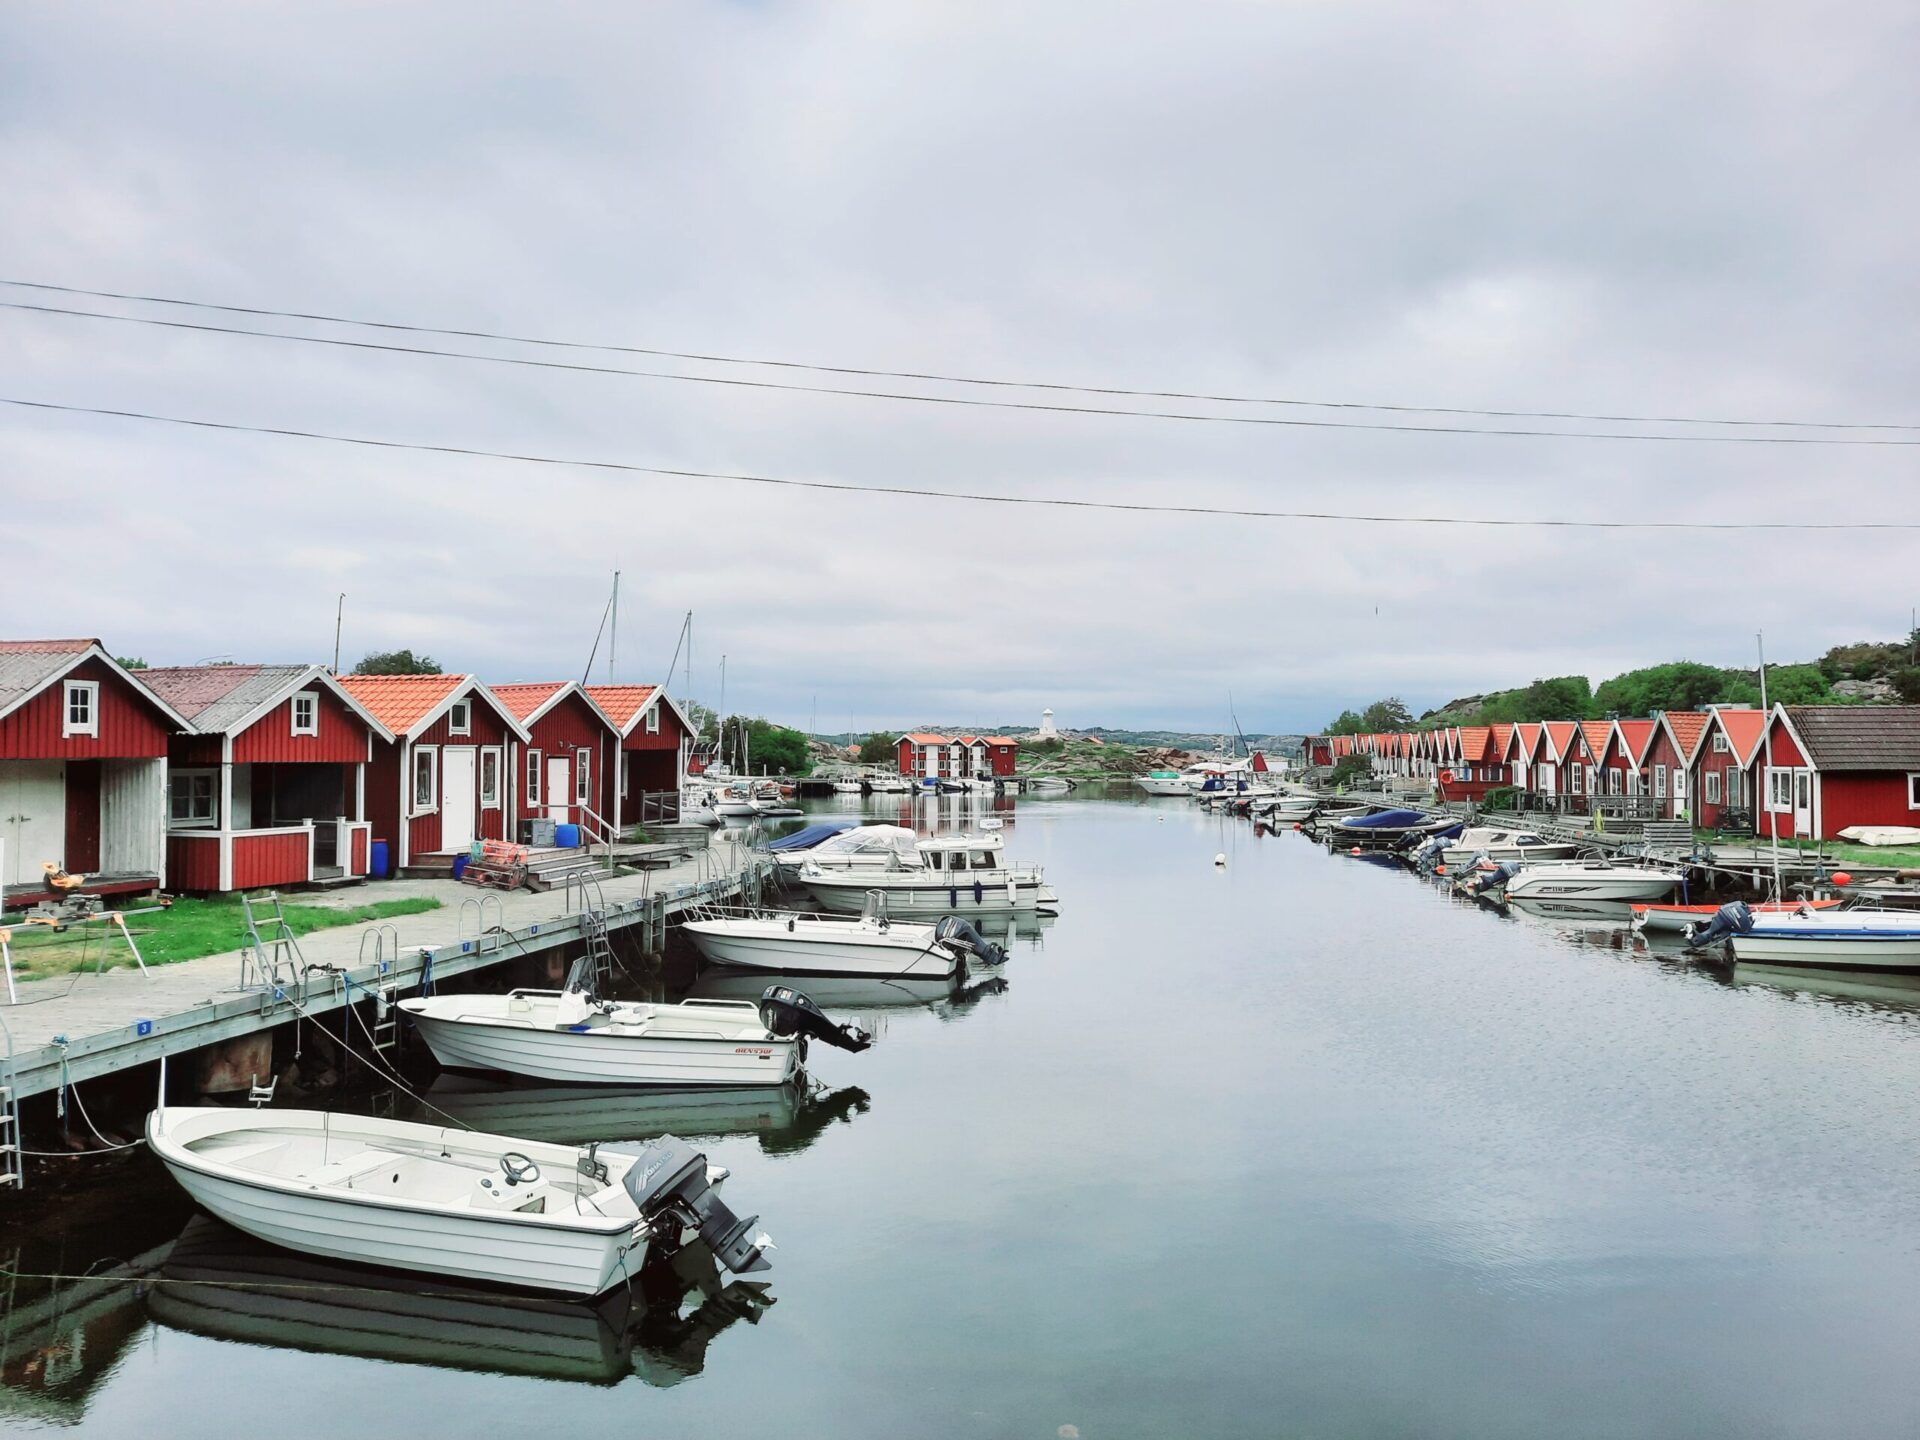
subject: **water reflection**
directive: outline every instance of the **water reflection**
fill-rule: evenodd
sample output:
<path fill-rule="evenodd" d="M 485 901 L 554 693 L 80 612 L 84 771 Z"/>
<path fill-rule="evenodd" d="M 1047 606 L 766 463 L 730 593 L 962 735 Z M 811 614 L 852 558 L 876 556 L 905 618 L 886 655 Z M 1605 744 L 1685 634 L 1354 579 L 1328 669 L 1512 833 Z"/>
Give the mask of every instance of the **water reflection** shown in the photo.
<path fill-rule="evenodd" d="M 265 1244 L 205 1216 L 194 1218 L 175 1242 L 145 1302 L 155 1321 L 174 1329 L 244 1344 L 610 1386 L 635 1373 L 648 1385 L 671 1385 L 702 1372 L 710 1342 L 740 1320 L 752 1323 L 774 1302 L 765 1285 L 737 1280 L 723 1285 L 710 1251 L 696 1242 L 627 1287 L 590 1302 L 503 1292 L 432 1277 L 406 1276 L 297 1255 Z"/>
<path fill-rule="evenodd" d="M 948 1020 L 966 1014 L 988 998 L 1006 993 L 1010 983 L 1000 975 L 974 975 L 953 979 L 885 979 L 874 977 L 806 977 L 803 991 L 822 1008 L 836 1015 L 921 1008 Z M 757 1000 L 771 983 L 790 983 L 790 976 L 717 967 L 699 973 L 692 986 L 688 998 Z"/>
<path fill-rule="evenodd" d="M 544 1085 L 444 1071 L 435 1079 L 416 1118 L 426 1120 L 437 1110 L 479 1131 L 566 1145 L 646 1140 L 669 1133 L 683 1139 L 698 1140 L 733 1134 L 755 1134 L 765 1153 L 791 1154 L 805 1150 L 830 1128 L 866 1113 L 872 1101 L 861 1087 L 813 1088 L 803 1082 L 776 1087 L 690 1090 Z"/>
<path fill-rule="evenodd" d="M 26 1300 L 8 1296 L 3 1340 L 0 1349 L 0 1413 L 62 1424 L 81 1422 L 96 1386 L 110 1373 L 144 1325 L 144 1284 L 159 1268 L 168 1250 L 164 1245 L 125 1261 L 105 1263 L 85 1279 L 61 1283 Z"/>

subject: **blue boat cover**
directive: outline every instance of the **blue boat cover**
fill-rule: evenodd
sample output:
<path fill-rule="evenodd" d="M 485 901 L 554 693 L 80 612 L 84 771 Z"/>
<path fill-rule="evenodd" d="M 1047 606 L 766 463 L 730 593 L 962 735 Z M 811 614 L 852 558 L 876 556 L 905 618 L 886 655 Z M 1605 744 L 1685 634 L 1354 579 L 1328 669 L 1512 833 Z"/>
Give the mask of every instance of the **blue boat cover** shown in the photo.
<path fill-rule="evenodd" d="M 855 826 L 858 822 L 849 818 L 832 820 L 808 825 L 790 835 L 769 843 L 766 848 L 773 852 L 809 848 L 833 835 Z"/>
<path fill-rule="evenodd" d="M 1347 828 L 1377 828 L 1390 829 L 1405 828 L 1426 823 L 1428 817 L 1420 812 L 1401 809 L 1386 811 L 1370 815 L 1348 819 L 1342 822 Z"/>

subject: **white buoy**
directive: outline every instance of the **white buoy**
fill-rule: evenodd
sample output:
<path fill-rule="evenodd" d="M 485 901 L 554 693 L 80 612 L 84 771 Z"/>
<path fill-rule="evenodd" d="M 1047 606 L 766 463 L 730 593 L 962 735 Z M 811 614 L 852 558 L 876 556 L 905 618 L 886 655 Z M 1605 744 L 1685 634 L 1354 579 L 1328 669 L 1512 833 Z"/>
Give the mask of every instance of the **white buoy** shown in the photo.
<path fill-rule="evenodd" d="M 1218 853 L 1214 858 L 1214 865 L 1217 867 L 1225 867 L 1227 860 L 1225 853 Z"/>

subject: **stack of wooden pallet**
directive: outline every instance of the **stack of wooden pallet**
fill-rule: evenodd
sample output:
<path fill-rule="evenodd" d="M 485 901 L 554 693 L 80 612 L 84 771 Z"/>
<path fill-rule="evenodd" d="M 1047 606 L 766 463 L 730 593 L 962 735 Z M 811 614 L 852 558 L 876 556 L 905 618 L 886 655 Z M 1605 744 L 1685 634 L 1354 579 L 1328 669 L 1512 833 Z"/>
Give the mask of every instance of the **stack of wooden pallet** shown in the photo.
<path fill-rule="evenodd" d="M 474 842 L 468 862 L 461 876 L 462 882 L 486 888 L 515 889 L 525 884 L 527 876 L 528 846 L 504 841 L 483 840 Z"/>

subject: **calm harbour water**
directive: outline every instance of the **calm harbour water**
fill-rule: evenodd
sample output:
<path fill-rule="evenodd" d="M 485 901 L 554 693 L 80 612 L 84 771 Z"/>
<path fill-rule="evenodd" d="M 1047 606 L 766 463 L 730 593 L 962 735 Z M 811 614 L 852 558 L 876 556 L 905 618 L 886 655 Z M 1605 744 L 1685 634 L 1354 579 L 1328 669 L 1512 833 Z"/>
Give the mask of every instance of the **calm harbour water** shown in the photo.
<path fill-rule="evenodd" d="M 0 1427 L 77 1426 L 88 1435 L 494 1435 L 1112 1437 L 1880 1436 L 1920 1427 L 1920 1106 L 1920 1008 L 1721 979 L 1630 945 L 1460 905 L 1400 873 L 1199 813 L 1187 802 L 1073 797 L 1020 800 L 1005 831 L 1010 854 L 1045 864 L 1063 913 L 1015 942 L 1004 991 L 869 1010 L 882 1035 L 866 1055 L 814 1050 L 817 1100 L 611 1117 L 695 1134 L 777 1241 L 766 1305 L 696 1294 L 628 1331 L 537 1304 L 408 1301 L 321 1284 L 281 1308 L 118 1289 L 73 1294 L 66 1323 L 8 1330 Z M 81 1270 L 166 1244 L 191 1213 L 149 1165 L 42 1233 L 22 1261 Z M 246 1276 L 274 1266 L 199 1221 L 180 1243 L 201 1272 Z M 563 1128 L 591 1108 L 440 1081 L 435 1102 L 527 1105 Z"/>

